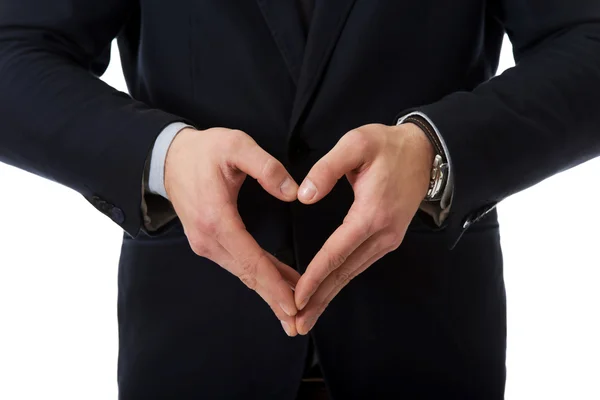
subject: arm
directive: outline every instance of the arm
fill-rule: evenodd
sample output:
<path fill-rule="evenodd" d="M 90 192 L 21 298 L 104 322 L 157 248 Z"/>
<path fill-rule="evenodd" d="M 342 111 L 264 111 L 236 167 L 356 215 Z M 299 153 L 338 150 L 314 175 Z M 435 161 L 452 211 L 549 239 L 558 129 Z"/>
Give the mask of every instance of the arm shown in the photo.
<path fill-rule="evenodd" d="M 149 107 L 113 89 L 95 77 L 106 69 L 109 44 L 125 22 L 136 0 L 6 0 L 0 3 L 0 134 L 0 160 L 66 185 L 78 191 L 132 235 L 136 236 L 142 225 L 144 170 L 157 136 L 170 124 L 182 120 L 178 117 Z M 238 277 L 265 299 L 290 336 L 295 334 L 295 304 L 291 287 L 300 277 L 295 270 L 269 257 L 246 230 L 237 211 L 237 194 L 247 172 L 261 181 L 263 187 L 282 200 L 294 201 L 298 187 L 282 165 L 263 150 L 244 132 L 216 128 L 201 135 L 190 129 L 186 136 L 185 129 L 170 146 L 167 173 L 166 188 L 183 225 L 193 251 L 217 263 Z M 197 191 L 196 187 L 211 187 L 209 191 Z"/>
<path fill-rule="evenodd" d="M 83 194 L 85 198 L 123 227 L 130 235 L 136 236 L 142 224 L 142 194 L 140 189 L 145 161 L 157 135 L 171 122 L 182 121 L 179 117 L 151 108 L 108 86 L 97 78 L 107 68 L 110 43 L 125 23 L 135 2 L 127 0 L 58 0 L 50 2 L 39 0 L 11 0 L 0 3 L 0 161 L 7 163 L 63 184 Z"/>
<path fill-rule="evenodd" d="M 442 134 L 452 158 L 454 186 L 452 206 L 445 224 L 449 233 L 450 247 L 456 245 L 463 232 L 500 201 L 557 173 L 600 155 L 600 2 L 593 0 L 576 0 L 568 2 L 560 0 L 499 0 L 493 5 L 495 14 L 505 27 L 515 48 L 516 67 L 468 92 L 453 93 L 437 102 L 417 109 L 430 117 Z"/>

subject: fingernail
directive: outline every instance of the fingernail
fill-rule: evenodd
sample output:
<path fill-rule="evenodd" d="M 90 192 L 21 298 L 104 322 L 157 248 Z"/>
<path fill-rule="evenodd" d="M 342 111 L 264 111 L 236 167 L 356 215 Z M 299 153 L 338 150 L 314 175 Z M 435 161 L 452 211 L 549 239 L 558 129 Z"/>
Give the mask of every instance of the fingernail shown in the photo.
<path fill-rule="evenodd" d="M 300 190 L 299 191 L 299 197 L 300 197 L 305 201 L 309 201 L 313 199 L 316 194 L 317 190 L 317 189 L 313 182 L 309 179 L 305 179 L 301 186 Z"/>
<path fill-rule="evenodd" d="M 309 301 L 311 299 L 308 297 L 306 298 L 301 302 L 299 307 L 297 308 L 300 310 L 304 309 Z"/>
<path fill-rule="evenodd" d="M 306 320 L 302 326 L 303 328 L 302 332 L 305 334 L 309 333 L 310 331 L 314 326 L 316 322 L 317 318 L 318 317 L 313 317 L 311 318 Z"/>
<path fill-rule="evenodd" d="M 284 313 L 288 315 L 289 316 L 293 316 L 296 314 L 292 312 L 287 306 L 282 303 L 279 303 L 280 308 L 284 311 Z"/>
<path fill-rule="evenodd" d="M 295 196 L 297 188 L 294 182 L 291 178 L 287 177 L 283 182 L 280 187 L 281 192 L 286 196 L 289 197 Z"/>
<path fill-rule="evenodd" d="M 288 336 L 292 337 L 291 330 L 291 328 L 289 324 L 284 321 L 281 321 L 281 324 L 284 330 Z"/>

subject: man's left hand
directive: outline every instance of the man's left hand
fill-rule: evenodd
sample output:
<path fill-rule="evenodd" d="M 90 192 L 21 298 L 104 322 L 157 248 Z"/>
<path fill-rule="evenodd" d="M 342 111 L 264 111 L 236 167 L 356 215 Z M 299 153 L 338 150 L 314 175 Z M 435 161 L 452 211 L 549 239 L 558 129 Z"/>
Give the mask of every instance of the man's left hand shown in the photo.
<path fill-rule="evenodd" d="M 329 238 L 311 262 L 295 287 L 295 302 L 300 312 L 296 317 L 296 326 L 300 334 L 307 334 L 331 301 L 350 281 L 386 254 L 398 248 L 410 223 L 427 193 L 433 160 L 435 154 L 433 146 L 423 131 L 411 123 L 397 126 L 370 124 L 351 131 L 344 135 L 332 150 L 315 164 L 300 187 L 298 197 L 303 204 L 313 204 L 321 200 L 331 191 L 338 180 L 346 176 L 354 191 L 355 200 L 342 224 Z"/>

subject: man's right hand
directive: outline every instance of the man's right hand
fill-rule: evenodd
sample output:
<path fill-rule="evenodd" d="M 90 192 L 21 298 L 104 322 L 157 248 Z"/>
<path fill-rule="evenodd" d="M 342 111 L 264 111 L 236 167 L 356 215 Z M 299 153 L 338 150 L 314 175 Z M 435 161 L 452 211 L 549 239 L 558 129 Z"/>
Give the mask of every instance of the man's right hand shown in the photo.
<path fill-rule="evenodd" d="M 263 250 L 246 230 L 237 209 L 237 199 L 240 188 L 247 175 L 253 177 L 270 194 L 281 200 L 290 202 L 296 200 L 298 186 L 281 163 L 265 151 L 249 136 L 241 131 L 222 128 L 214 128 L 203 131 L 188 128 L 181 131 L 172 142 L 165 163 L 165 189 L 181 221 L 192 250 L 200 256 L 208 258 L 235 275 L 247 286 L 258 293 L 269 305 L 280 320 L 287 334 L 294 337 L 297 333 L 294 317 L 297 311 L 292 289 L 300 278 L 299 273 Z"/>

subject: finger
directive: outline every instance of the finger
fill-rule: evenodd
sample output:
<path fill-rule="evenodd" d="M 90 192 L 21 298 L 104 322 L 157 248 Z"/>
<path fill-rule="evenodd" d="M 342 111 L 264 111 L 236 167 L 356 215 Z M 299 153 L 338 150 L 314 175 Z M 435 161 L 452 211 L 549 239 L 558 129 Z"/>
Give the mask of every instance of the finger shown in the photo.
<path fill-rule="evenodd" d="M 341 285 L 331 292 L 330 293 L 320 307 L 315 309 L 317 310 L 312 317 L 305 316 L 303 315 L 296 318 L 296 327 L 298 334 L 305 335 L 312 330 L 317 321 L 328 305 L 341 290 L 346 285 Z M 371 258 L 360 267 L 352 278 L 359 275 L 376 262 L 387 254 L 388 252 L 382 251 Z M 308 310 L 313 308 L 309 303 L 306 309 L 308 315 Z"/>
<path fill-rule="evenodd" d="M 289 283 L 292 290 L 295 290 L 297 283 L 301 276 L 299 272 L 288 265 L 283 263 L 270 253 L 266 252 L 265 253 L 270 260 L 277 268 L 284 279 Z"/>
<path fill-rule="evenodd" d="M 270 307 L 273 311 L 276 316 L 281 322 L 283 328 L 287 335 L 292 337 L 297 335 L 297 331 L 296 322 L 295 316 L 291 316 L 286 313 L 282 309 L 278 304 L 273 291 L 258 284 L 256 288 L 256 291 L 261 297 Z M 288 285 L 287 290 L 291 292 L 291 288 Z"/>
<path fill-rule="evenodd" d="M 231 162 L 240 170 L 257 180 L 262 187 L 269 193 L 275 197 L 283 201 L 294 201 L 297 197 L 298 185 L 289 174 L 281 162 L 280 162 L 268 153 L 253 141 L 248 141 L 246 145 L 240 147 L 237 151 L 232 154 Z"/>
<path fill-rule="evenodd" d="M 270 261 L 265 252 L 243 226 L 241 219 L 235 209 L 225 208 L 222 217 L 222 223 L 218 230 L 215 238 L 231 255 L 235 261 L 231 271 L 252 290 L 256 290 L 275 311 L 280 310 L 289 316 L 295 316 L 297 312 L 293 293 L 289 285 L 276 266 Z M 276 311 L 277 316 L 281 315 Z"/>
<path fill-rule="evenodd" d="M 324 311 L 333 299 L 352 279 L 364 271 L 375 262 L 387 253 L 381 242 L 381 235 L 374 235 L 362 244 L 348 259 L 344 264 L 333 273 L 329 275 L 325 281 L 321 284 L 306 306 L 296 318 L 297 329 L 299 334 L 304 335 L 310 331 L 319 317 Z"/>
<path fill-rule="evenodd" d="M 257 292 L 270 307 L 281 322 L 284 330 L 288 336 L 297 336 L 297 331 L 295 321 L 295 317 L 287 315 L 277 304 L 277 303 L 267 290 L 263 290 L 263 288 L 258 288 Z M 210 249 L 211 259 L 226 270 L 234 274 L 237 265 L 236 261 L 228 251 L 215 241 L 213 243 L 207 244 Z"/>
<path fill-rule="evenodd" d="M 295 295 L 296 303 L 298 310 L 302 310 L 308 302 L 317 289 L 327 277 L 344 263 L 352 253 L 372 235 L 371 229 L 369 221 L 372 219 L 367 216 L 363 217 L 353 217 L 361 214 L 351 209 L 343 224 L 331 235 L 310 263 L 296 286 Z"/>
<path fill-rule="evenodd" d="M 349 172 L 358 168 L 364 163 L 365 157 L 363 146 L 356 146 L 357 141 L 356 136 L 353 132 L 349 132 L 339 141 L 334 148 L 316 163 L 311 169 L 301 185 L 298 192 L 298 199 L 305 204 L 312 204 L 317 202 L 327 195 L 333 188 L 339 179 Z"/>

